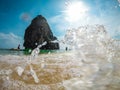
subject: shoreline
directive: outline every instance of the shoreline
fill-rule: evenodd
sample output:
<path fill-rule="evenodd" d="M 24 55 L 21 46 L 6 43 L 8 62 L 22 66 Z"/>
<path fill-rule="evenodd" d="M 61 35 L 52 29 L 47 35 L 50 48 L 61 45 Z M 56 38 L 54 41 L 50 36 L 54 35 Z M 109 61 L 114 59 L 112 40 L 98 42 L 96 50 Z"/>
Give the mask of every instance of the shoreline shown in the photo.
<path fill-rule="evenodd" d="M 91 55 L 86 57 L 86 59 L 88 59 L 83 61 L 81 56 L 77 57 L 74 54 L 74 52 L 63 52 L 65 53 L 60 53 L 42 54 L 38 55 L 38 57 L 32 59 L 30 63 L 28 63 L 29 58 L 30 57 L 25 55 L 21 56 L 12 55 L 4 56 L 0 56 L 0 76 L 1 74 L 0 81 L 0 85 L 2 89 L 9 90 L 17 90 L 15 89 L 22 90 L 30 89 L 32 90 L 36 89 L 37 90 L 83 90 L 109 90 L 115 90 L 120 89 L 119 84 L 119 78 L 117 81 L 117 77 L 120 77 L 120 73 L 118 71 L 120 67 L 119 63 L 116 61 L 113 63 L 108 62 L 104 56 L 103 57 L 94 55 Z M 31 66 L 33 71 L 34 69 L 34 75 L 30 73 L 30 68 Z M 37 77 L 38 81 L 39 82 L 34 82 Z M 115 65 L 115 69 L 114 67 Z"/>

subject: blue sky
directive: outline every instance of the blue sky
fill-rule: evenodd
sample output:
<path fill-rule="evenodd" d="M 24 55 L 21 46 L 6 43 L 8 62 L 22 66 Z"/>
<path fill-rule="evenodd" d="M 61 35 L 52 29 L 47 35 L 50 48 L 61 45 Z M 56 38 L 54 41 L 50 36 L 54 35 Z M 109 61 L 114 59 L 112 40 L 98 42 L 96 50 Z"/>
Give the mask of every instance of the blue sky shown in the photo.
<path fill-rule="evenodd" d="M 75 28 L 81 26 L 79 25 L 94 24 L 101 24 L 105 25 L 106 28 L 110 35 L 115 38 L 120 39 L 120 19 L 119 21 L 120 15 L 120 3 L 119 5 L 120 0 L 0 0 L 0 48 L 16 48 L 19 43 L 21 44 L 21 48 L 22 47 L 24 34 L 25 30 L 30 23 L 33 18 L 39 14 L 43 15 L 47 20 L 49 24 L 54 35 L 58 37 L 59 38 L 63 36 L 64 35 L 67 28 Z M 74 6 L 73 3 L 77 4 L 74 2 L 80 2 L 78 9 L 74 10 L 73 8 L 72 12 L 70 9 L 68 12 L 69 7 L 73 5 L 73 7 L 76 7 L 77 5 Z M 71 14 L 73 15 L 68 15 Z M 77 14 L 79 15 L 74 15 Z"/>

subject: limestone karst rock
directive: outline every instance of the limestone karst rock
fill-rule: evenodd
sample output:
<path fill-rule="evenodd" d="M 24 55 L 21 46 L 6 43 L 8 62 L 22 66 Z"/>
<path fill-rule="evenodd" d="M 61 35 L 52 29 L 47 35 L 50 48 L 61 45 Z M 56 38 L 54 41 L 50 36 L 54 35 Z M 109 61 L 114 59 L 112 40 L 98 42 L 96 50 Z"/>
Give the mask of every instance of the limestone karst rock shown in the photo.
<path fill-rule="evenodd" d="M 59 43 L 52 43 L 51 41 L 57 40 L 57 39 L 53 34 L 51 30 L 49 25 L 48 24 L 47 20 L 41 15 L 39 15 L 33 19 L 31 23 L 27 28 L 25 31 L 24 39 L 24 43 L 23 45 L 25 48 L 26 49 L 28 48 L 33 49 L 37 47 L 37 46 L 41 44 L 45 41 L 47 41 L 47 44 L 44 46 L 40 48 L 43 49 L 47 49 L 51 50 L 55 49 L 59 49 Z"/>

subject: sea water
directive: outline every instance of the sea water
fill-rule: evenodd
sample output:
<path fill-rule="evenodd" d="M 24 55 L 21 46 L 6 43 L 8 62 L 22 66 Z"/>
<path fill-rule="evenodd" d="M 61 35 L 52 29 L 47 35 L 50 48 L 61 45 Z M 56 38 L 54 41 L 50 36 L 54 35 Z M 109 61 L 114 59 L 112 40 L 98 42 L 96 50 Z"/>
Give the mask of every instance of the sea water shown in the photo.
<path fill-rule="evenodd" d="M 4 49 L 0 49 L 0 55 L 23 55 L 24 53 L 24 51 L 20 50 L 16 50 Z"/>
<path fill-rule="evenodd" d="M 34 53 L 30 55 L 0 55 L 0 86 L 1 90 L 54 90 L 120 90 L 120 74 L 119 70 L 120 66 L 120 41 L 118 40 L 114 40 L 107 32 L 104 26 L 102 25 L 88 25 L 84 26 L 80 26 L 79 28 L 67 30 L 65 36 L 62 41 L 66 46 L 68 49 L 68 51 L 62 52 L 51 53 L 43 54 L 38 54 L 40 55 Z M 35 53 L 36 51 L 38 49 L 35 49 Z"/>

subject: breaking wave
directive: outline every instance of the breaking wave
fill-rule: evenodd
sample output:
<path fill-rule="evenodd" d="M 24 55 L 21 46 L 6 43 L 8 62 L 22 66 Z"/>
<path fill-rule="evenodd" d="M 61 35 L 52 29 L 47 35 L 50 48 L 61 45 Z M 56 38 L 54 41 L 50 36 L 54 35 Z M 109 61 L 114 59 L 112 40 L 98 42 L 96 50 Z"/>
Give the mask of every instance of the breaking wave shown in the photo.
<path fill-rule="evenodd" d="M 120 41 L 112 39 L 105 29 L 106 28 L 102 25 L 85 25 L 87 26 L 82 26 L 76 29 L 68 29 L 63 40 L 62 41 L 66 46 L 68 51 L 60 53 L 51 53 L 39 55 L 34 58 L 32 57 L 34 56 L 28 56 L 22 55 L 24 56 L 10 55 L 1 55 L 0 58 L 0 86 L 2 90 L 24 90 L 28 89 L 33 90 L 119 90 L 120 88 L 119 84 L 120 82 L 120 74 L 119 70 L 120 66 Z"/>

